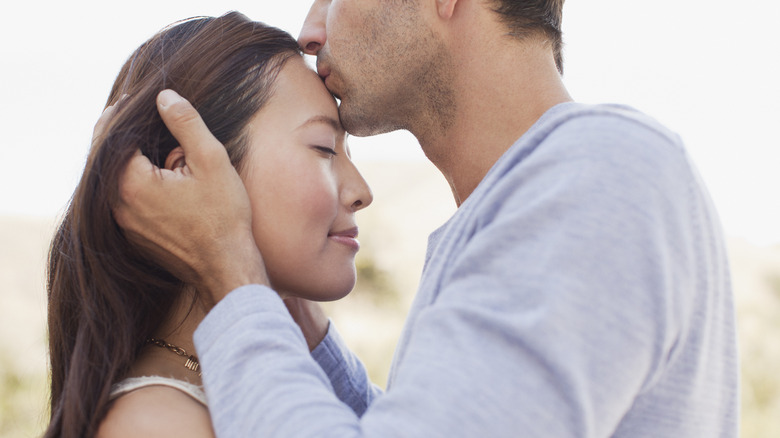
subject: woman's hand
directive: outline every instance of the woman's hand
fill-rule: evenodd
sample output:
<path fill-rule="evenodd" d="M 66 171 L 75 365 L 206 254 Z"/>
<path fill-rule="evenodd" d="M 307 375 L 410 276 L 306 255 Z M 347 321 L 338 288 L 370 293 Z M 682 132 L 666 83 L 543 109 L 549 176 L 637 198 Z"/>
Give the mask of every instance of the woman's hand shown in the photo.
<path fill-rule="evenodd" d="M 139 150 L 129 163 L 120 179 L 119 188 L 120 200 L 113 210 L 115 219 L 132 242 L 140 246 L 155 260 L 183 280 L 204 292 L 205 305 L 209 309 L 235 288 L 247 284 L 268 284 L 264 263 L 252 236 L 250 203 L 241 179 L 231 164 L 224 148 L 210 132 L 195 109 L 183 98 L 171 90 L 165 90 L 158 95 L 157 104 L 161 117 L 184 151 L 184 165 L 168 169 L 161 169 L 152 164 Z M 106 123 L 96 125 L 96 137 L 102 134 L 97 130 Z"/>

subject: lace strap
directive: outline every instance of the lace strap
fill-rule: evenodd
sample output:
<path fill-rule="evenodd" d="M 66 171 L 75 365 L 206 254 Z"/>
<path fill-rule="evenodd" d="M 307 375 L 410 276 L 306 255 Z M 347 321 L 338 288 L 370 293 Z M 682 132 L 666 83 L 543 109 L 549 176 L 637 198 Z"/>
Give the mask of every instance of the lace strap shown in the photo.
<path fill-rule="evenodd" d="M 161 386 L 167 386 L 182 391 L 203 405 L 207 407 L 207 402 L 205 394 L 202 388 L 196 385 L 181 380 L 159 376 L 145 376 L 143 377 L 128 378 L 112 386 L 110 397 L 112 400 L 122 395 L 144 387 L 160 385 Z"/>

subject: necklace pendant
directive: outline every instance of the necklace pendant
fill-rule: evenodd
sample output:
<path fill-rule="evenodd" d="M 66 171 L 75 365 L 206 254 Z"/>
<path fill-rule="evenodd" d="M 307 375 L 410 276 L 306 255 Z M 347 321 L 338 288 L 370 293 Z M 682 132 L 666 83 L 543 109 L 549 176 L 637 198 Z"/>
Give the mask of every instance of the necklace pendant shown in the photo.
<path fill-rule="evenodd" d="M 147 338 L 146 343 L 149 344 L 166 349 L 178 355 L 184 357 L 188 357 L 184 365 L 187 368 L 195 372 L 197 372 L 199 377 L 202 376 L 202 372 L 199 369 L 199 363 L 196 357 L 191 355 L 187 355 L 186 351 L 182 348 L 172 344 L 168 343 L 163 340 L 155 338 Z"/>
<path fill-rule="evenodd" d="M 197 359 L 192 356 L 189 356 L 186 361 L 184 366 L 189 369 L 193 371 L 198 372 L 199 377 L 201 374 L 199 370 L 199 363 Z"/>

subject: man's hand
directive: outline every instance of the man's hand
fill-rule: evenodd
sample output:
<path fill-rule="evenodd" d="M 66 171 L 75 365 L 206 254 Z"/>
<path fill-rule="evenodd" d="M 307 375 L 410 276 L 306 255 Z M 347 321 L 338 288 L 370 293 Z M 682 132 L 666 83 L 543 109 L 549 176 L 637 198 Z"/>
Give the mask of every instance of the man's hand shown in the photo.
<path fill-rule="evenodd" d="M 252 234 L 250 203 L 241 179 L 231 164 L 224 148 L 210 132 L 195 109 L 183 98 L 171 90 L 165 90 L 158 95 L 157 104 L 161 117 L 184 151 L 185 164 L 171 169 L 162 169 L 155 166 L 139 151 L 130 161 L 120 179 L 119 188 L 120 200 L 113 210 L 114 216 L 130 240 L 144 249 L 156 261 L 186 282 L 192 284 L 202 292 L 206 307 L 210 308 L 236 287 L 251 283 L 268 284 L 265 268 Z"/>

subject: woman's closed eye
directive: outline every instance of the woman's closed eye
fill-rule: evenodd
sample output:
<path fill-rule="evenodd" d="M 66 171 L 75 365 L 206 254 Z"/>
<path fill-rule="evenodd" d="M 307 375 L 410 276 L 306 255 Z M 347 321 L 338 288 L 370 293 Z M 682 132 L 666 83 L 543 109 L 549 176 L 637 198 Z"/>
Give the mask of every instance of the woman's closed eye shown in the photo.
<path fill-rule="evenodd" d="M 315 149 L 324 154 L 330 156 L 328 157 L 336 156 L 337 152 L 332 148 L 325 146 L 313 146 L 314 148 Z"/>

